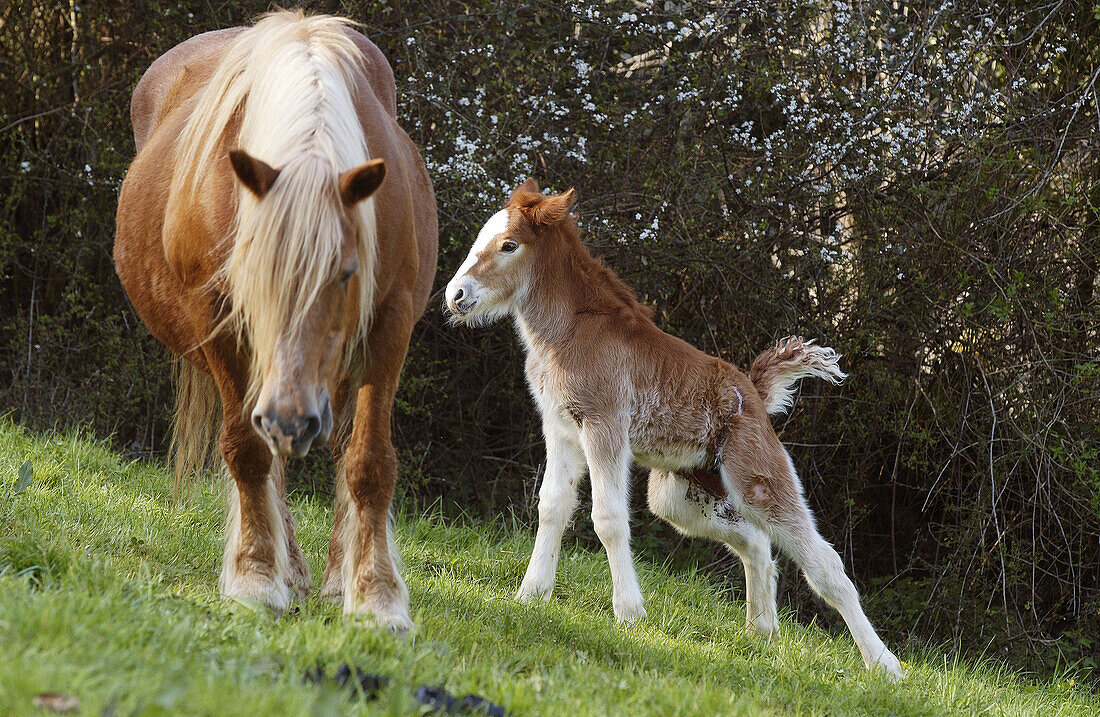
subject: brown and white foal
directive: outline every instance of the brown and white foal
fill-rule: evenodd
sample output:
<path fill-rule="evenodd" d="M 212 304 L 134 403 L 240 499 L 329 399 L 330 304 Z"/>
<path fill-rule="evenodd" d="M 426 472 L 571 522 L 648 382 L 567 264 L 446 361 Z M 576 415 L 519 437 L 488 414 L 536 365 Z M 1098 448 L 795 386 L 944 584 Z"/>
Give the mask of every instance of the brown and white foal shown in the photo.
<path fill-rule="evenodd" d="M 709 537 L 727 544 L 743 560 L 747 580 L 747 614 L 750 628 L 769 636 L 777 630 L 773 541 L 799 564 L 812 588 L 842 614 L 868 667 L 881 666 L 892 679 L 904 676 L 898 659 L 884 646 L 864 613 L 838 554 L 818 533 L 790 457 L 773 430 L 768 416 L 790 407 L 794 385 L 801 377 L 816 376 L 838 383 L 843 377 L 835 351 L 793 338 L 758 356 L 748 378 L 733 366 L 661 331 L 629 288 L 584 248 L 570 211 L 575 192 L 545 197 L 530 178 L 484 226 L 467 258 L 446 288 L 446 305 L 457 321 L 479 326 L 512 314 L 527 350 L 526 376 L 542 416 L 548 463 L 539 499 L 539 524 L 531 560 L 517 598 L 548 598 L 553 589 L 562 536 L 577 503 L 577 488 L 587 468 L 592 484 L 592 520 L 611 564 L 614 612 L 620 621 L 632 622 L 646 615 L 629 545 L 628 497 L 631 460 L 651 469 L 648 494 L 650 509 L 685 534 Z"/>

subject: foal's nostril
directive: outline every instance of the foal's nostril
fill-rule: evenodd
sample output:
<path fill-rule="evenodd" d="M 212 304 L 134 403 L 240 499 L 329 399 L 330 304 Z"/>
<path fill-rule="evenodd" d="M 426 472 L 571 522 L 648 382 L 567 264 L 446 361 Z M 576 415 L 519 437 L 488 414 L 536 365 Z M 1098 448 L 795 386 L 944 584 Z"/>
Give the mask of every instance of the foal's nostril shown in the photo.
<path fill-rule="evenodd" d="M 262 414 L 258 411 L 252 412 L 251 420 L 254 427 L 256 431 L 262 435 L 266 432 L 263 426 L 263 421 Z"/>
<path fill-rule="evenodd" d="M 460 306 L 462 302 L 466 295 L 465 289 L 460 287 L 456 291 L 454 295 L 454 303 L 459 306 Z"/>

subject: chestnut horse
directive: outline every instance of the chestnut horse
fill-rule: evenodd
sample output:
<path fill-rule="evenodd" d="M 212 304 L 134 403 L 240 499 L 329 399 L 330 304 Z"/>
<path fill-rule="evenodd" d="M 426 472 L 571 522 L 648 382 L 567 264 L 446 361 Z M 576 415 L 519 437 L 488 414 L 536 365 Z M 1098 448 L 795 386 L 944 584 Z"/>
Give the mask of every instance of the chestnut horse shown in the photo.
<path fill-rule="evenodd" d="M 174 448 L 177 481 L 204 463 L 220 420 L 219 451 L 233 483 L 226 545 L 219 584 L 226 597 L 254 599 L 279 611 L 313 588 L 309 567 L 297 542 L 283 487 L 283 461 L 329 439 L 338 466 L 334 525 L 323 582 L 323 596 L 342 601 L 345 614 L 365 614 L 393 631 L 409 628 L 408 593 L 394 560 L 387 523 L 398 465 L 389 430 L 392 405 L 413 326 L 426 306 L 437 262 L 437 214 L 431 184 L 417 149 L 397 123 L 393 72 L 376 46 L 339 18 L 282 11 L 265 16 L 252 27 L 205 33 L 174 48 L 151 65 L 134 92 L 132 111 L 137 152 L 120 191 L 115 248 L 116 270 L 136 310 L 153 334 L 180 357 Z"/>
<path fill-rule="evenodd" d="M 578 484 L 587 469 L 592 485 L 592 519 L 610 562 L 613 609 L 618 620 L 632 622 L 646 615 L 629 545 L 629 484 L 631 460 L 650 469 L 649 508 L 683 533 L 724 541 L 743 561 L 747 580 L 747 617 L 750 629 L 768 636 L 778 630 L 772 541 L 799 564 L 812 588 L 842 614 L 868 667 L 881 667 L 892 679 L 902 677 L 900 663 L 881 641 L 861 608 L 855 587 L 845 574 L 841 558 L 817 531 L 792 462 L 767 417 L 790 407 L 795 383 L 804 376 L 817 376 L 837 383 L 844 378 L 835 351 L 793 337 L 757 357 L 748 377 L 729 364 L 661 331 L 630 289 L 585 249 L 570 210 L 575 192 L 545 197 L 530 178 L 481 230 L 467 258 L 446 288 L 446 304 L 456 321 L 477 325 L 512 315 L 525 347 L 527 381 L 541 413 L 548 463 L 539 497 L 539 524 L 530 563 L 517 596 L 520 600 L 549 597 L 553 589 L 562 535 L 577 503 Z"/>

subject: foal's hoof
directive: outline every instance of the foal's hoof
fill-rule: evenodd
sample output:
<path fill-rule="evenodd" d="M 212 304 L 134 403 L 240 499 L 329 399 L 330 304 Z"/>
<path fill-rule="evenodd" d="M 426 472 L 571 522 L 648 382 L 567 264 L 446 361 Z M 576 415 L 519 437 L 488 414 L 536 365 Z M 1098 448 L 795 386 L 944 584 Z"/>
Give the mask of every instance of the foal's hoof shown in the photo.
<path fill-rule="evenodd" d="M 748 631 L 764 640 L 769 641 L 778 636 L 779 628 L 777 621 L 773 618 L 769 618 L 764 616 L 759 616 L 749 620 L 747 624 Z"/>
<path fill-rule="evenodd" d="M 614 612 L 617 620 L 621 623 L 632 624 L 646 617 L 647 613 L 644 607 L 644 604 L 640 597 L 636 600 L 613 600 Z"/>
<path fill-rule="evenodd" d="M 906 675 L 898 658 L 888 651 L 885 651 L 874 664 L 870 665 L 870 669 L 875 670 L 881 670 L 890 682 L 896 683 L 906 679 Z"/>
<path fill-rule="evenodd" d="M 530 585 L 525 582 L 521 586 L 516 594 L 515 599 L 522 603 L 532 603 L 538 600 L 546 601 L 550 599 L 553 589 L 553 585 L 531 584 Z"/>

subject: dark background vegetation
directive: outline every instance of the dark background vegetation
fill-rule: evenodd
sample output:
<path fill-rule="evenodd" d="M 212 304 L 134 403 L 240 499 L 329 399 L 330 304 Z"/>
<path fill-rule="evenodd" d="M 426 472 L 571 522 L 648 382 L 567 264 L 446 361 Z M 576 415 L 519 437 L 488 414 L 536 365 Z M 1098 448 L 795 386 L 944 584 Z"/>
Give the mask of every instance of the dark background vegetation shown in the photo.
<path fill-rule="evenodd" d="M 557 189 L 576 186 L 586 241 L 654 307 L 660 326 L 743 367 L 774 339 L 792 332 L 817 337 L 842 352 L 852 379 L 840 389 L 807 382 L 793 416 L 778 422 L 827 538 L 837 545 L 892 646 L 951 643 L 1041 672 L 1096 666 L 1100 621 L 1100 321 L 1099 6 L 1085 2 L 864 2 L 597 2 L 505 4 L 438 0 L 304 3 L 358 20 L 395 66 L 401 121 L 426 154 L 442 216 L 439 288 L 459 264 L 480 225 L 528 173 Z M 168 356 L 136 319 L 114 275 L 111 257 L 117 190 L 134 150 L 127 109 L 132 86 L 156 56 L 194 33 L 247 22 L 269 6 L 263 2 L 31 2 L 7 3 L 0 18 L 0 410 L 35 428 L 83 427 L 138 457 L 162 456 L 172 399 Z M 477 519 L 509 513 L 530 523 L 543 456 L 539 425 L 524 387 L 521 353 L 509 326 L 477 331 L 447 327 L 436 296 L 414 336 L 395 420 L 405 507 L 439 503 L 446 513 Z M 642 510 L 643 483 L 636 484 L 636 543 L 647 558 L 706 568 L 740 592 L 739 566 L 715 546 L 686 544 Z M 784 562 L 783 597 L 805 617 L 838 627 Z M 299 490 L 327 491 L 323 459 L 298 470 Z M 574 536 L 596 545 L 583 517 Z"/>

